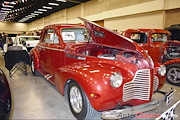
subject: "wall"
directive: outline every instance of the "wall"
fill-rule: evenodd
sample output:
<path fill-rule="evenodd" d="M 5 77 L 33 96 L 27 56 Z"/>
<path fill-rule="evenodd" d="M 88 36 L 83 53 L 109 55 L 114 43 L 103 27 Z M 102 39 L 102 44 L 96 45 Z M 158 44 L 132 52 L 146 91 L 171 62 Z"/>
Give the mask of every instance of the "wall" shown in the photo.
<path fill-rule="evenodd" d="M 82 23 L 82 21 L 78 20 L 77 17 L 83 17 L 89 20 L 93 21 L 97 21 L 104 20 L 104 26 L 110 29 L 114 29 L 123 30 L 130 28 L 164 28 L 166 25 L 166 19 L 168 19 L 166 16 L 166 10 L 177 9 L 175 8 L 180 8 L 180 0 L 92 0 L 90 1 L 82 4 L 68 9 L 64 10 L 64 12 L 60 11 L 42 19 L 45 19 L 44 24 L 45 25 L 56 23 Z M 34 25 L 29 29 L 31 30 L 39 29 Z M 53 15 L 60 15 L 61 19 L 56 17 L 52 18 Z M 50 20 L 48 22 L 48 19 L 52 19 Z M 33 22 L 36 23 L 36 21 Z"/>
<path fill-rule="evenodd" d="M 163 24 L 163 13 L 165 12 L 161 11 L 156 11 L 154 12 L 144 13 L 132 15 L 119 17 L 115 18 L 106 19 L 105 22 L 104 26 L 108 27 L 106 28 L 116 29 L 120 31 L 123 31 L 129 28 L 158 28 L 162 28 Z"/>
<path fill-rule="evenodd" d="M 9 33 L 13 33 L 18 34 L 18 31 L 29 31 L 29 25 L 26 23 L 17 23 L 9 22 L 3 23 L 5 22 L 0 22 L 0 33 L 4 32 Z"/>
<path fill-rule="evenodd" d="M 166 19 L 165 23 L 165 27 L 168 27 L 174 24 L 180 24 L 180 9 L 174 9 L 170 10 L 168 10 L 167 9 L 166 14 L 165 18 L 166 16 L 165 20 Z"/>

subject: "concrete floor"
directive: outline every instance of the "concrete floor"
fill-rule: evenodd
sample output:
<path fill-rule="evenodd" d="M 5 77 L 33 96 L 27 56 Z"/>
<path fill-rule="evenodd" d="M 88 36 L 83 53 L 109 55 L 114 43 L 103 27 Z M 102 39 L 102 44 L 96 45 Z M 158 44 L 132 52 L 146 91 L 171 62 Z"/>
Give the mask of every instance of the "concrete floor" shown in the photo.
<path fill-rule="evenodd" d="M 46 80 L 42 77 L 36 77 L 31 74 L 30 67 L 28 67 L 28 75 L 24 75 L 19 71 L 14 74 L 10 79 L 8 72 L 8 70 L 3 66 L 5 66 L 3 56 L 2 58 L 2 53 L 0 53 L 0 67 L 5 73 L 10 85 L 13 97 L 13 103 L 14 103 L 13 107 L 12 116 L 11 114 L 12 119 L 75 119 L 71 113 L 70 109 L 69 108 L 68 103 L 65 97 L 61 96 L 56 89 L 55 86 L 52 85 Z M 171 85 L 167 82 L 162 89 L 162 90 L 167 91 L 172 86 L 175 90 L 174 95 L 174 99 L 170 106 L 166 107 L 159 108 L 155 110 L 146 113 L 162 113 L 172 106 L 175 103 L 179 100 L 180 100 L 180 87 L 175 86 Z M 180 104 L 179 104 L 176 109 L 176 113 L 175 120 L 176 120 L 180 119 Z M 140 119 L 144 120 L 146 118 L 136 118 L 135 116 L 130 118 L 126 118 L 123 120 L 131 120 L 131 119 L 135 120 L 139 120 Z M 100 112 L 98 112 L 94 119 L 100 119 Z M 152 119 L 154 118 L 149 118 Z"/>

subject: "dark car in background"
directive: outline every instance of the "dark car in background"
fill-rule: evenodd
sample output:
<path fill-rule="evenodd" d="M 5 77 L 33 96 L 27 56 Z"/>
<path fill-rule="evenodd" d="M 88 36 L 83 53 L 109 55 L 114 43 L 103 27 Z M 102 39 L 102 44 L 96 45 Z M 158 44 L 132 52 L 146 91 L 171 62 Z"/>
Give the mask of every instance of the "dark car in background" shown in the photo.
<path fill-rule="evenodd" d="M 175 40 L 180 41 L 180 24 L 173 24 L 175 25 L 171 25 L 170 27 L 163 28 L 166 30 L 170 31 L 171 33 L 170 38 L 172 39 L 170 40 Z"/>
<path fill-rule="evenodd" d="M 11 108 L 12 103 L 11 96 L 10 88 L 6 77 L 3 71 L 0 69 L 0 120 L 8 120 L 10 118 Z"/>

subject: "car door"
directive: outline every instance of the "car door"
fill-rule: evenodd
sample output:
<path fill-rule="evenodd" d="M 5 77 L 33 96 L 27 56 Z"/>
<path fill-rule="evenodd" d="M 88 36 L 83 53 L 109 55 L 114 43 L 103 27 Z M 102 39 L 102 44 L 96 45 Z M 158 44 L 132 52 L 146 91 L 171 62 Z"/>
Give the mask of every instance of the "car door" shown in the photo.
<path fill-rule="evenodd" d="M 60 67 L 64 65 L 65 64 L 64 59 L 64 47 L 61 43 L 60 45 L 60 40 L 58 36 L 58 30 L 57 30 L 54 28 L 49 28 L 46 33 L 46 35 L 44 39 L 45 39 L 46 46 L 45 47 L 45 52 L 46 56 L 44 61 L 46 62 L 46 72 L 47 72 L 52 75 L 54 75 L 56 70 Z"/>
<path fill-rule="evenodd" d="M 44 38 L 42 38 L 43 40 L 42 41 L 38 43 L 39 54 L 40 60 L 39 58 L 40 65 L 40 69 L 41 67 L 42 71 L 47 72 L 47 61 L 46 56 L 47 58 L 46 49 L 48 45 L 48 39 L 47 41 L 48 38 L 47 33 L 48 35 L 47 31 L 48 32 L 47 30 L 45 33 L 44 31 Z"/>

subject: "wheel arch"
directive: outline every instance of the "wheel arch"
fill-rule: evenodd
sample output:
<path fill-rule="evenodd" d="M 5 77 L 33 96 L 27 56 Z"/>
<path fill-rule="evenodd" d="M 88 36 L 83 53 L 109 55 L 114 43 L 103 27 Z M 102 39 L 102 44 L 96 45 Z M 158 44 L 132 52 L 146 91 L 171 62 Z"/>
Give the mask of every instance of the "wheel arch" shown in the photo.
<path fill-rule="evenodd" d="M 169 83 L 177 86 L 180 86 L 180 82 L 178 82 L 180 70 L 180 63 L 171 63 L 173 64 L 168 64 L 167 66 L 167 70 L 166 79 Z"/>
<path fill-rule="evenodd" d="M 34 62 L 34 63 L 35 67 L 34 65 L 35 69 L 38 69 L 40 66 L 39 61 L 39 57 L 38 53 L 34 48 L 32 51 L 31 49 L 30 56 L 30 60 L 31 62 L 33 58 Z"/>

